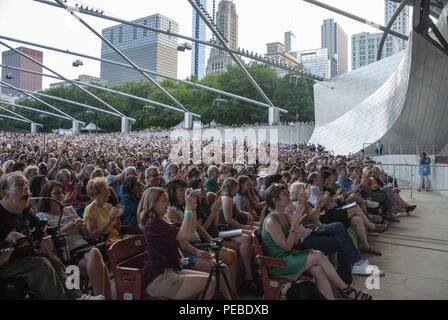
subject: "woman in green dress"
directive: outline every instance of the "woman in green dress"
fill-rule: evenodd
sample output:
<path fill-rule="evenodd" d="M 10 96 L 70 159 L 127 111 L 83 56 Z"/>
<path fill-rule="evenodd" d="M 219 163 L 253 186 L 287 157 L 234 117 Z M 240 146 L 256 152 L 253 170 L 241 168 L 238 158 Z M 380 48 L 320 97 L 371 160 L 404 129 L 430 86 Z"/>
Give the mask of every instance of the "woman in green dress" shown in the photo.
<path fill-rule="evenodd" d="M 311 229 L 307 229 L 300 224 L 305 217 L 304 207 L 300 206 L 289 216 L 285 213 L 285 209 L 292 204 L 286 186 L 281 184 L 273 184 L 266 191 L 265 196 L 270 212 L 262 222 L 262 235 L 263 249 L 266 255 L 278 258 L 283 258 L 286 262 L 286 266 L 283 268 L 272 267 L 268 269 L 271 276 L 280 276 L 294 281 L 304 272 L 311 274 L 314 278 L 318 289 L 326 299 L 334 299 L 332 284 L 336 287 L 344 298 L 359 300 L 370 300 L 373 298 L 368 294 L 356 289 L 346 283 L 340 278 L 335 269 L 328 259 L 322 252 L 314 250 L 306 250 L 300 251 L 296 249 L 300 246 L 300 241 L 307 237 L 311 233 Z"/>

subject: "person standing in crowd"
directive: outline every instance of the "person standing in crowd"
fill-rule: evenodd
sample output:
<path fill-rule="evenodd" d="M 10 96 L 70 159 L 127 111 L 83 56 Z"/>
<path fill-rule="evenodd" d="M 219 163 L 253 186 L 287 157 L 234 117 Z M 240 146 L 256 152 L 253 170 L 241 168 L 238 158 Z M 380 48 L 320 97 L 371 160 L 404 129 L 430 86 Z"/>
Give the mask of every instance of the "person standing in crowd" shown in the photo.
<path fill-rule="evenodd" d="M 424 184 L 426 191 L 430 191 L 430 182 L 429 177 L 431 173 L 431 167 L 430 169 L 431 159 L 425 154 L 427 153 L 422 152 L 421 154 L 420 152 L 419 167 L 419 174 L 418 191 L 422 191 L 421 190 Z"/>
<path fill-rule="evenodd" d="M 382 155 L 383 150 L 384 146 L 383 142 L 382 144 L 380 140 L 378 140 L 378 142 L 376 144 L 376 151 L 377 155 Z"/>

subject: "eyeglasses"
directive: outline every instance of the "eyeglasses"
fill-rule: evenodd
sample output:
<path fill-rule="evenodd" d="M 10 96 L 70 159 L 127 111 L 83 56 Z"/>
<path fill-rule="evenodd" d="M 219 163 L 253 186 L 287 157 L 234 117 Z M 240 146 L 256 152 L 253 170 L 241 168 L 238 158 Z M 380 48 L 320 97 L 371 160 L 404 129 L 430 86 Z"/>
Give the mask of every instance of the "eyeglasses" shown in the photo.
<path fill-rule="evenodd" d="M 56 191 L 52 191 L 51 194 L 54 195 L 65 195 L 66 193 L 66 192 L 62 190 L 63 191 L 57 190 Z"/>

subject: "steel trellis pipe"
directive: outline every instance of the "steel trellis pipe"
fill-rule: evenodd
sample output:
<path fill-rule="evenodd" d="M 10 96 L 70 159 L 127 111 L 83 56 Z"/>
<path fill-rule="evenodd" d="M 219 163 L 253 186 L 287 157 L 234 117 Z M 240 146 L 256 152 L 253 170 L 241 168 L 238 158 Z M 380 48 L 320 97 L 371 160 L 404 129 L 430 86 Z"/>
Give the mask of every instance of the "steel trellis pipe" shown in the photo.
<path fill-rule="evenodd" d="M 35 63 L 49 71 L 57 75 L 66 81 L 72 83 L 73 85 L 89 95 L 90 96 L 104 105 L 113 110 L 124 117 L 126 117 L 126 116 L 104 101 L 92 93 L 76 84 L 73 81 L 66 78 L 38 61 L 18 50 L 12 47 L 0 40 L 0 44 L 1 44 L 5 46 L 19 54 L 25 57 L 31 61 Z"/>
<path fill-rule="evenodd" d="M 168 97 L 178 106 L 186 112 L 189 113 L 189 111 L 179 102 L 170 94 L 153 79 L 144 72 L 130 59 L 108 40 L 100 34 L 81 18 L 75 14 L 76 9 L 71 8 L 66 5 L 60 0 L 54 0 L 61 6 L 62 6 L 74 17 L 82 24 L 92 32 L 104 42 L 133 67 L 137 71 L 152 83 Z"/>
<path fill-rule="evenodd" d="M 20 118 L 9 116 L 1 114 L 0 113 L 0 117 L 4 117 L 5 118 L 19 121 L 29 123 L 33 123 L 35 122 L 25 120 Z M 37 125 L 42 126 L 41 124 L 34 123 Z"/>
<path fill-rule="evenodd" d="M 272 107 L 277 109 L 270 100 L 257 83 L 245 68 L 242 64 L 241 61 L 237 58 L 233 52 L 231 52 L 229 47 L 215 27 L 211 24 L 197 5 L 195 1 L 189 0 L 188 1 L 196 12 L 203 20 L 221 43 L 225 50 L 232 58 L 243 72 L 251 83 L 268 104 Z"/>
<path fill-rule="evenodd" d="M 169 109 L 179 112 L 185 113 L 184 111 L 174 107 L 161 103 L 151 100 L 143 98 L 122 92 L 115 90 L 95 85 L 74 80 L 71 80 L 76 83 L 82 86 L 86 86 L 98 89 L 104 91 L 113 93 L 130 98 L 152 104 Z M 25 72 L 29 73 L 36 74 L 60 80 L 62 79 L 58 77 L 46 74 L 35 71 L 14 67 L 6 65 L 0 64 L 3 67 Z M 66 102 L 79 105 L 88 108 L 107 113 L 116 116 L 120 116 L 116 114 L 109 111 L 80 103 L 69 100 L 63 102 Z M 57 100 L 62 98 L 51 96 L 45 95 L 41 93 L 34 93 L 45 96 L 49 98 L 53 98 Z M 126 117 L 134 122 L 137 120 L 135 118 Z M 193 115 L 200 118 L 200 115 L 195 113 L 190 113 Z"/>
<path fill-rule="evenodd" d="M 13 103 L 6 102 L 4 101 L 0 101 L 0 104 L 9 105 L 20 108 L 26 109 L 28 110 L 37 112 L 60 118 L 72 121 L 70 118 L 62 116 L 58 114 L 53 113 L 42 110 L 36 109 L 31 107 L 20 105 Z M 80 123 L 85 124 L 85 123 L 80 121 Z"/>
<path fill-rule="evenodd" d="M 81 13 L 103 19 L 125 24 L 132 26 L 149 30 L 155 32 L 160 33 L 179 38 L 202 44 L 216 48 L 220 50 L 225 50 L 225 48 L 219 45 L 214 42 L 201 40 L 190 37 L 173 32 L 136 23 L 117 18 L 103 14 L 94 12 L 81 8 L 77 8 L 77 11 Z M 260 57 L 255 57 L 245 52 L 232 49 L 228 49 L 236 54 L 247 57 L 251 59 L 283 69 L 288 70 L 292 72 L 305 77 L 310 78 L 316 81 L 325 81 L 326 79 L 316 75 L 296 69 L 292 70 L 289 69 L 280 65 L 277 65 L 268 61 L 264 60 Z M 34 1 L 53 6 L 60 8 L 64 8 L 56 3 L 55 3 L 44 0 L 34 0 Z"/>
<path fill-rule="evenodd" d="M 11 85 L 1 80 L 0 79 L 0 83 L 10 88 L 21 92 L 27 96 L 38 101 L 43 104 L 51 108 L 52 109 L 57 111 L 72 120 L 78 121 L 78 120 L 69 115 L 55 107 L 48 103 L 44 101 L 39 98 L 35 97 L 34 95 L 24 91 L 24 90 Z"/>
<path fill-rule="evenodd" d="M 8 109 L 0 106 L 0 110 L 1 109 L 8 112 L 21 118 L 22 119 L 27 121 L 31 123 L 35 123 L 36 125 L 43 126 L 40 124 L 36 123 L 29 119 L 23 116 Z"/>
<path fill-rule="evenodd" d="M 247 98 L 231 93 L 217 89 L 213 88 L 200 84 L 188 81 L 179 79 L 156 72 L 141 68 L 142 71 L 175 81 L 196 87 L 202 89 L 230 97 L 232 98 L 268 108 L 271 106 L 265 103 L 254 100 Z M 129 69 L 133 69 L 132 66 L 122 63 L 110 60 L 95 57 L 81 53 L 74 52 L 67 50 L 60 49 L 31 42 L 17 39 L 0 35 L 0 38 L 11 41 L 29 45 L 54 51 L 86 58 L 115 65 L 124 67 Z M 44 76 L 52 77 L 56 79 L 62 79 L 49 75 Z M 284 109 L 278 108 L 282 112 L 287 112 Z M 15 67 L 8 66 L 8 68 L 14 69 Z M 192 113 L 193 115 L 198 116 L 198 115 Z M 76 82 L 75 79 L 71 81 Z"/>
<path fill-rule="evenodd" d="M 400 4 L 389 21 L 384 31 L 378 48 L 377 57 L 377 61 L 381 59 L 381 56 L 383 49 L 384 44 L 387 37 L 391 29 L 393 24 L 398 16 L 405 6 L 408 1 L 409 0 L 402 0 Z"/>

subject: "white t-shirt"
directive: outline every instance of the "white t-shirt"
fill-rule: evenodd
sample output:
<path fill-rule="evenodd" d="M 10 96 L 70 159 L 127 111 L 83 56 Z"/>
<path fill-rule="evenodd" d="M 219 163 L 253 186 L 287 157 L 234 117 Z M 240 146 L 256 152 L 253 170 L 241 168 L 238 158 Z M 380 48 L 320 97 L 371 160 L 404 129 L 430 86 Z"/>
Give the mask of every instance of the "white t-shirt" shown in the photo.
<path fill-rule="evenodd" d="M 88 244 L 81 234 L 79 229 L 72 229 L 66 232 L 67 244 L 70 251 L 78 247 Z M 72 221 L 76 219 L 80 219 L 76 212 L 72 206 L 67 206 L 69 207 L 64 207 L 63 214 L 61 220 L 61 225 L 60 223 L 61 229 L 65 225 L 69 224 Z M 46 212 L 40 212 L 36 215 L 41 219 L 48 221 L 48 226 L 58 226 L 59 217 Z"/>

